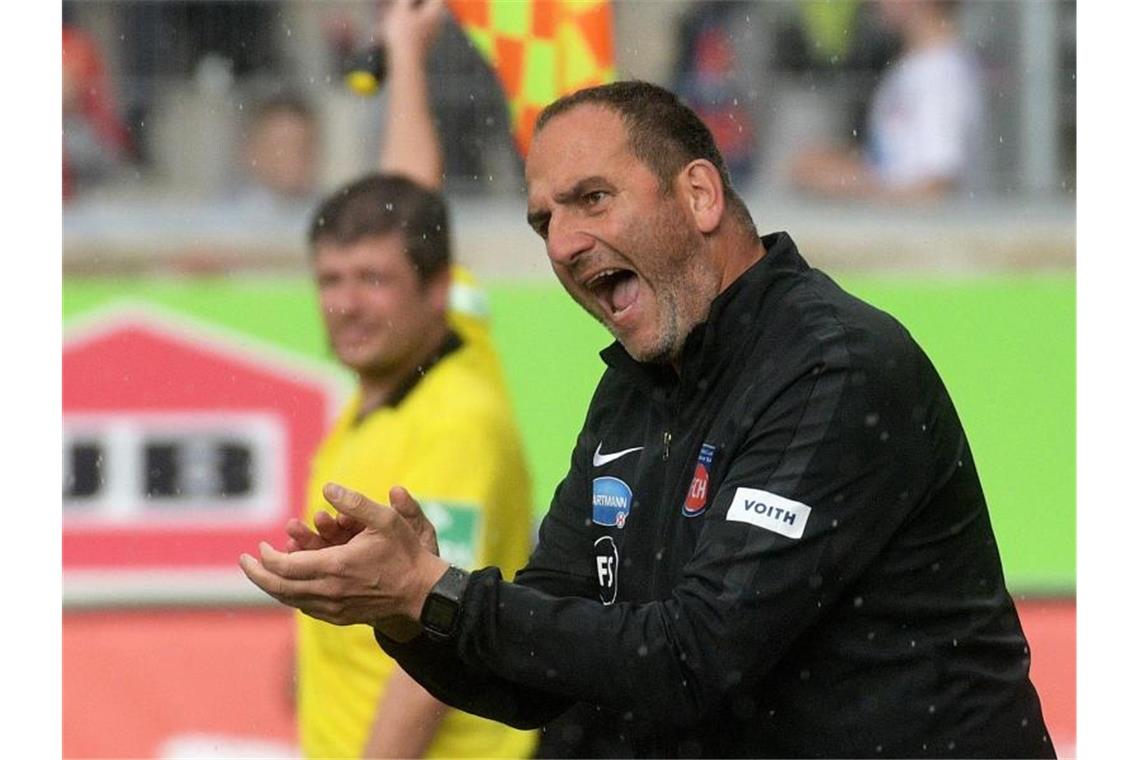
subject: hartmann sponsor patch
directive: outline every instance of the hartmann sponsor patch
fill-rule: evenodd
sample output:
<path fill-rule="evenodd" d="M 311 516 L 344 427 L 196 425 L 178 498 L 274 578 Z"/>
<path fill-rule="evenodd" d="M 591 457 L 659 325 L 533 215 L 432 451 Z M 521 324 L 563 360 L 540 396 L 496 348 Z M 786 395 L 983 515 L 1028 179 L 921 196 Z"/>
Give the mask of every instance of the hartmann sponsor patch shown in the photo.
<path fill-rule="evenodd" d="M 592 522 L 599 525 L 623 528 L 632 506 L 632 492 L 629 486 L 623 481 L 617 478 L 606 476 L 593 479 L 592 508 Z"/>
<path fill-rule="evenodd" d="M 740 487 L 736 491 L 725 519 L 748 523 L 777 533 L 793 539 L 800 539 L 812 508 L 799 502 L 762 490 Z"/>

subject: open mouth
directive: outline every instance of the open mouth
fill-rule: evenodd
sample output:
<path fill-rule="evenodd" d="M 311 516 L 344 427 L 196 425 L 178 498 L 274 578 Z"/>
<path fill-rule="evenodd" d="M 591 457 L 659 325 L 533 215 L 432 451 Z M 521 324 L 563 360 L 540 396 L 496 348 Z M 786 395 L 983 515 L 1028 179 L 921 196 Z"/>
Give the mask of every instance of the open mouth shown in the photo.
<path fill-rule="evenodd" d="M 619 317 L 636 301 L 639 290 L 639 280 L 636 274 L 629 270 L 614 268 L 604 270 L 596 274 L 585 283 L 586 288 L 590 290 L 612 317 Z"/>

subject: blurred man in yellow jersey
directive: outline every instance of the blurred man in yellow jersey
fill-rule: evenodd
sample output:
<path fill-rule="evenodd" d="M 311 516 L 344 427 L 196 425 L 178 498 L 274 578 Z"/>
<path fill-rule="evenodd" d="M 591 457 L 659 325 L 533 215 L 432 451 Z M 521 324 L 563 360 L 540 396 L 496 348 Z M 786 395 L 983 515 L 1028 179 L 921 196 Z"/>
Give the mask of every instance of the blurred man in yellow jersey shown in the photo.
<path fill-rule="evenodd" d="M 445 13 L 442 0 L 392 2 L 378 30 L 388 49 L 388 114 L 378 174 L 368 175 L 332 193 L 313 217 L 309 239 L 321 310 L 331 348 L 340 362 L 357 374 L 358 389 L 320 447 L 312 464 L 306 523 L 337 531 L 319 487 L 331 479 L 370 493 L 386 494 L 397 507 L 407 496 L 398 483 L 424 504 L 438 529 L 441 554 L 454 565 L 467 568 L 495 564 L 517 569 L 528 559 L 530 535 L 530 480 L 497 357 L 490 342 L 484 298 L 469 274 L 451 263 L 447 209 L 438 191 L 442 183 L 442 157 L 430 116 L 424 60 Z M 525 757 L 532 753 L 537 736 L 446 707 L 434 699 L 376 647 L 370 626 L 337 627 L 298 614 L 298 715 L 302 750 L 307 757 Z M 313 549 L 314 536 L 293 526 L 291 550 Z"/>

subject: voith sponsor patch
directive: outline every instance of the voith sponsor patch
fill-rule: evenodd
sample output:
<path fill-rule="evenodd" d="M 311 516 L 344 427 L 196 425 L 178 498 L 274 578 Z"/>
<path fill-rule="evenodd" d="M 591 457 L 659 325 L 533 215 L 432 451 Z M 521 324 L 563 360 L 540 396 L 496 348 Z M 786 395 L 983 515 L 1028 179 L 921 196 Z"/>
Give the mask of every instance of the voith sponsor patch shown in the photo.
<path fill-rule="evenodd" d="M 763 490 L 740 487 L 736 491 L 726 517 L 727 520 L 749 523 L 793 539 L 799 539 L 802 535 L 812 509 L 807 505 Z"/>
<path fill-rule="evenodd" d="M 593 479 L 592 508 L 592 522 L 599 525 L 623 528 L 632 506 L 632 492 L 629 486 L 623 481 L 614 477 L 606 476 Z"/>
<path fill-rule="evenodd" d="M 697 517 L 706 510 L 709 484 L 709 475 L 716 449 L 712 444 L 703 443 L 700 450 L 692 479 L 682 509 L 683 517 Z"/>

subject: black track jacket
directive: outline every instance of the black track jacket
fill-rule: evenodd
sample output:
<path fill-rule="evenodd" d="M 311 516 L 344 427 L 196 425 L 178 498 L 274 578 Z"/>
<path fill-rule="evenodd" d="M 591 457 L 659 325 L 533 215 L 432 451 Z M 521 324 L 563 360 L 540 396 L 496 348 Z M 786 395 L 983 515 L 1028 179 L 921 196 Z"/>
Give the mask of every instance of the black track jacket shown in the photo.
<path fill-rule="evenodd" d="M 1046 757 L 1054 753 L 1028 673 L 1028 647 L 1005 583 L 983 493 L 963 430 L 946 390 L 928 358 L 898 321 L 851 296 L 802 259 L 787 233 L 765 236 L 766 255 L 714 300 L 709 318 L 686 341 L 679 378 L 667 367 L 638 364 L 616 342 L 601 354 L 608 365 L 527 567 L 509 584 L 491 567 L 472 574 L 454 641 L 440 644 L 422 636 L 402 646 L 377 634 L 380 645 L 433 694 L 453 706 L 520 727 L 541 726 L 578 701 L 597 707 L 596 718 L 637 756 Z"/>

